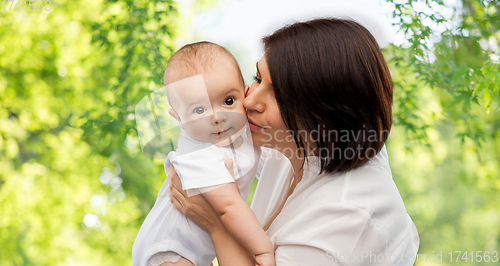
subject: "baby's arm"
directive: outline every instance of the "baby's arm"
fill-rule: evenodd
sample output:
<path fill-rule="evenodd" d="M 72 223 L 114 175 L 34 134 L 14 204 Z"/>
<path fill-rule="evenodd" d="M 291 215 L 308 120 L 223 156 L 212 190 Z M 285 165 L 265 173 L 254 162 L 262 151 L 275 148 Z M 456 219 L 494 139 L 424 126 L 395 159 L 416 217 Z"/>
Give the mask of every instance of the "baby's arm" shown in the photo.
<path fill-rule="evenodd" d="M 260 225 L 254 213 L 240 195 L 236 183 L 228 183 L 216 189 L 203 193 L 205 197 L 219 216 L 222 222 L 230 234 L 234 236 L 240 243 L 248 249 L 250 253 L 256 256 L 256 261 L 261 265 L 275 265 L 273 245 Z"/>

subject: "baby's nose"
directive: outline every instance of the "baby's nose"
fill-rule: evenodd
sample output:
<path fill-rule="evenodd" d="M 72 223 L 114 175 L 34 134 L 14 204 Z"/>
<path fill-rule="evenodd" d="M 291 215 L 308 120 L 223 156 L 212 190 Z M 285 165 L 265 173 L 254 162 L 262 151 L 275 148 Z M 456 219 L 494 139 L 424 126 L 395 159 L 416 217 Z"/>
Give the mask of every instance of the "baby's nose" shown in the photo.
<path fill-rule="evenodd" d="M 218 123 L 226 122 L 227 120 L 227 114 L 224 112 L 215 112 L 213 118 L 212 124 L 213 122 L 213 124 Z"/>

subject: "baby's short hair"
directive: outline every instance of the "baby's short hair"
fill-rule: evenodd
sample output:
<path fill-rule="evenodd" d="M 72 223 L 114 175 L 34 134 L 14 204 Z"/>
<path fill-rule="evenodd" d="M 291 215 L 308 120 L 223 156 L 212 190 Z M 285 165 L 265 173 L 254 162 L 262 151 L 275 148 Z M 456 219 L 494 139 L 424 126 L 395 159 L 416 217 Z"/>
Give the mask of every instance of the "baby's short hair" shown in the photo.
<path fill-rule="evenodd" d="M 168 63 L 164 75 L 164 85 L 167 86 L 172 83 L 203 73 L 209 70 L 216 70 L 218 63 L 222 60 L 228 60 L 237 70 L 241 80 L 242 84 L 244 84 L 244 80 L 237 62 L 233 55 L 225 48 L 217 44 L 206 41 L 202 41 L 185 45 L 173 54 Z M 167 88 L 167 96 L 172 107 L 171 97 L 172 98 Z"/>

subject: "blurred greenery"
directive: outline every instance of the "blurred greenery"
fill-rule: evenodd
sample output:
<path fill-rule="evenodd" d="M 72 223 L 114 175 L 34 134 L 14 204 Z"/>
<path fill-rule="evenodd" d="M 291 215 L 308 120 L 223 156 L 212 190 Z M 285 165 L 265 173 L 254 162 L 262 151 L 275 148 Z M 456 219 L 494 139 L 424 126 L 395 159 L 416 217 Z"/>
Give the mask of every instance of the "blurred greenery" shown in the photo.
<path fill-rule="evenodd" d="M 432 265 L 432 254 L 443 252 L 443 262 L 438 265 L 482 265 L 486 263 L 471 259 L 470 252 L 467 260 L 462 257 L 456 262 L 457 253 L 453 253 L 453 263 L 450 263 L 449 251 L 490 251 L 499 251 L 500 205 L 500 177 L 499 173 L 500 159 L 500 118 L 498 110 L 500 99 L 499 43 L 500 39 L 500 4 L 496 1 L 482 1 L 462 0 L 454 10 L 451 22 L 435 11 L 446 7 L 443 1 L 410 1 L 403 3 L 390 0 L 394 7 L 393 15 L 401 29 L 405 32 L 409 45 L 397 47 L 391 46 L 384 50 L 393 75 L 394 87 L 394 128 L 387 144 L 393 176 L 403 198 L 408 212 L 416 224 L 421 241 L 419 254 L 427 254 L 429 263 L 417 261 L 416 265 Z M 416 2 L 424 3 L 432 12 L 426 13 L 420 4 L 417 12 Z M 444 30 L 438 31 L 439 25 Z"/>
<path fill-rule="evenodd" d="M 0 265 L 130 265 L 132 244 L 143 221 L 153 204 L 165 176 L 161 160 L 152 160 L 142 155 L 135 127 L 134 106 L 144 96 L 162 86 L 162 75 L 168 59 L 174 50 L 176 37 L 183 26 L 176 2 L 115 0 L 75 1 L 60 0 L 51 2 L 51 11 L 0 11 L 0 248 Z M 421 244 L 419 252 L 432 260 L 432 253 L 443 251 L 443 265 L 484 265 L 465 260 L 449 263 L 449 251 L 499 251 L 500 233 L 500 175 L 500 118 L 498 110 L 500 99 L 499 43 L 500 39 L 500 6 L 497 0 L 461 0 L 453 12 L 453 19 L 442 16 L 440 10 L 447 8 L 442 0 L 400 1 L 388 0 L 397 26 L 405 33 L 408 43 L 383 49 L 393 75 L 394 87 L 394 126 L 387 144 L 393 176 L 407 208 L 419 231 Z M 214 1 L 199 1 L 200 6 L 211 5 Z M 416 265 L 433 265 L 420 262 Z"/>

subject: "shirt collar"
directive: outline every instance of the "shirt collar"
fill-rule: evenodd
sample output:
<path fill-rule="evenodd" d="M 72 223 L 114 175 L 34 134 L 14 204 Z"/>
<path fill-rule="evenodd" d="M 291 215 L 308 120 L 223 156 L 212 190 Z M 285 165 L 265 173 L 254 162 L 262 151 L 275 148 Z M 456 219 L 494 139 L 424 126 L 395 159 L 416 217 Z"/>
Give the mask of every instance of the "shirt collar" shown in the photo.
<path fill-rule="evenodd" d="M 303 169 L 304 167 L 304 172 L 306 171 L 308 172 L 319 173 L 321 168 L 320 165 L 320 157 L 318 156 L 309 156 L 305 159 Z"/>

